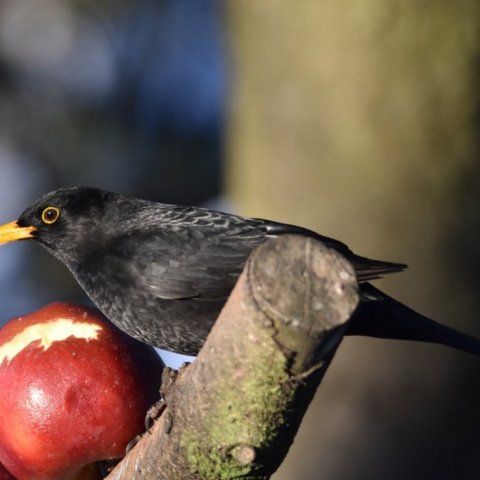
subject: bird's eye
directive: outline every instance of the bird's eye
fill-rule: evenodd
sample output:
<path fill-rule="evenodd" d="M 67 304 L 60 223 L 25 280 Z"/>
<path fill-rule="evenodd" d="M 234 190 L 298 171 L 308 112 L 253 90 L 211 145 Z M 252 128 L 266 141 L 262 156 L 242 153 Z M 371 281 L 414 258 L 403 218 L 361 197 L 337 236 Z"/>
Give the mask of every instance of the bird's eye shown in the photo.
<path fill-rule="evenodd" d="M 50 206 L 45 208 L 42 212 L 41 216 L 42 220 L 45 224 L 51 224 L 55 223 L 58 219 L 60 215 L 60 210 L 56 207 Z"/>

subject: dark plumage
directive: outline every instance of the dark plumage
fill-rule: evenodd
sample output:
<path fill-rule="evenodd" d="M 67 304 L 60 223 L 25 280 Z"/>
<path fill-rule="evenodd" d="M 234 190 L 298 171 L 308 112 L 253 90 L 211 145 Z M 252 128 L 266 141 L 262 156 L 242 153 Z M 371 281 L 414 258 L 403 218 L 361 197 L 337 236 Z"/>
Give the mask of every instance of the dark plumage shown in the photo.
<path fill-rule="evenodd" d="M 351 333 L 437 342 L 479 354 L 480 344 L 477 340 L 429 320 L 383 294 L 367 282 L 389 273 L 401 271 L 406 265 L 369 259 L 355 255 L 345 244 L 300 227 L 264 220 L 247 218 L 200 208 L 169 205 L 131 198 L 89 187 L 75 187 L 57 190 L 42 197 L 22 213 L 18 220 L 0 228 L 0 243 L 32 237 L 67 266 L 94 303 L 120 328 L 132 336 L 153 345 L 185 354 L 197 354 L 211 327 L 232 289 L 251 251 L 269 237 L 292 233 L 314 237 L 344 255 L 354 266 L 362 291 L 362 303 L 351 327 Z"/>

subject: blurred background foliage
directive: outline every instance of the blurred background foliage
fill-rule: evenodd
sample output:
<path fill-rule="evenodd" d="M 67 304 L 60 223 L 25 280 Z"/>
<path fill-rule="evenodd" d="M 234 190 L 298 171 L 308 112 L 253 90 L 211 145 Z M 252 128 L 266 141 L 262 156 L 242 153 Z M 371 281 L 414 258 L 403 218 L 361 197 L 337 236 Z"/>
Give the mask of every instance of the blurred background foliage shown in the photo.
<path fill-rule="evenodd" d="M 479 99 L 480 5 L 477 0 L 437 1 L 389 0 L 304 2 L 184 0 L 171 1 L 131 0 L 116 1 L 4 0 L 0 4 L 0 181 L 1 221 L 10 221 L 38 195 L 63 185 L 86 184 L 159 201 L 203 205 L 300 224 L 345 241 L 359 254 L 411 264 L 409 271 L 378 283 L 389 293 L 427 315 L 480 337 L 480 250 L 477 239 L 480 229 Z M 358 479 L 478 479 L 480 359 L 436 346 L 348 337 L 341 347 L 307 415 L 295 443 L 275 480 Z M 21 244 L 0 249 L 0 318 L 1 322 L 55 300 L 87 301 L 66 270 L 35 246 Z"/>

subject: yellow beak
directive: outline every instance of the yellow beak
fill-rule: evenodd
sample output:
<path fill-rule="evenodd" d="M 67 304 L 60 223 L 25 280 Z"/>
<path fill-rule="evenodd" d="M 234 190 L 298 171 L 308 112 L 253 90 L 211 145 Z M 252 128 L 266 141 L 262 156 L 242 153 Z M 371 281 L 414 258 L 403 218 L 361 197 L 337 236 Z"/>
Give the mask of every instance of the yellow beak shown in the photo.
<path fill-rule="evenodd" d="M 18 226 L 17 222 L 14 221 L 0 226 L 0 245 L 11 242 L 24 239 L 28 239 L 33 238 L 33 232 L 37 229 L 31 226 L 26 227 L 22 227 Z"/>

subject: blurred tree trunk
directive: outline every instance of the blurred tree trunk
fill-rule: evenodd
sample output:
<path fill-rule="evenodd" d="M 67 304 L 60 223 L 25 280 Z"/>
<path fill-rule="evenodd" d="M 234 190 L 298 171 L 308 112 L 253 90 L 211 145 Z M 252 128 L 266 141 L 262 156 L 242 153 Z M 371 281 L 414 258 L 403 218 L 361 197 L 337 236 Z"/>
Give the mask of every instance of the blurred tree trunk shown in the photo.
<path fill-rule="evenodd" d="M 428 315 L 473 333 L 480 305 L 474 294 L 480 272 L 470 266 L 480 255 L 476 240 L 480 223 L 478 211 L 480 185 L 476 163 L 478 126 L 474 120 L 479 108 L 478 61 L 480 50 L 480 3 L 476 0 L 416 2 L 412 1 L 318 2 L 233 1 L 227 4 L 227 19 L 232 42 L 234 79 L 227 151 L 229 160 L 225 185 L 240 213 L 298 223 L 348 242 L 359 254 L 411 263 L 409 272 L 382 284 L 390 293 Z M 447 478 L 455 464 L 456 478 L 466 478 L 475 469 L 474 459 L 480 445 L 471 421 L 448 421 L 439 432 L 439 417 L 455 418 L 455 407 L 472 415 L 474 398 L 480 397 L 478 390 L 468 391 L 458 374 L 480 368 L 476 360 L 436 347 L 355 339 L 345 342 L 318 397 L 331 414 L 331 421 L 316 425 L 314 405 L 289 458 L 275 479 L 347 478 Z M 450 451 L 450 436 L 462 439 L 457 451 Z M 435 400 L 433 408 L 431 395 L 442 396 L 444 403 Z M 456 388 L 455 403 L 449 394 Z"/>

